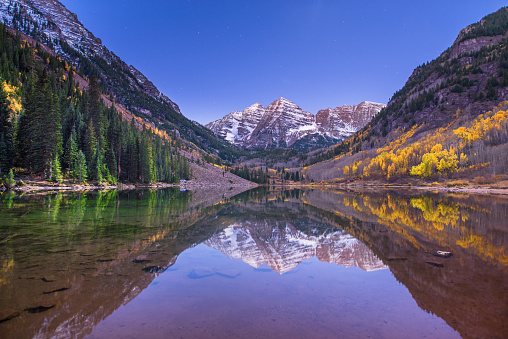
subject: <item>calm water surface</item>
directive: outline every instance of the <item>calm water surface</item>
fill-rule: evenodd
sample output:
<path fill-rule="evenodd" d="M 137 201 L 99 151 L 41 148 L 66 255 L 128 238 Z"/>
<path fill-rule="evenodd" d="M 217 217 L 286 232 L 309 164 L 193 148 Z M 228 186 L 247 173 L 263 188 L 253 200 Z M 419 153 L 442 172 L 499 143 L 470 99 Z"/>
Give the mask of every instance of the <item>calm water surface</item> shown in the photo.
<path fill-rule="evenodd" d="M 216 188 L 203 191 L 180 191 L 176 189 L 149 191 L 98 192 L 85 194 L 51 193 L 24 196 L 5 194 L 0 196 L 0 338 L 86 337 L 91 338 L 226 337 L 365 338 L 504 338 L 508 337 L 508 199 L 503 197 L 455 195 L 409 191 L 358 191 L 257 189 L 248 191 Z"/>

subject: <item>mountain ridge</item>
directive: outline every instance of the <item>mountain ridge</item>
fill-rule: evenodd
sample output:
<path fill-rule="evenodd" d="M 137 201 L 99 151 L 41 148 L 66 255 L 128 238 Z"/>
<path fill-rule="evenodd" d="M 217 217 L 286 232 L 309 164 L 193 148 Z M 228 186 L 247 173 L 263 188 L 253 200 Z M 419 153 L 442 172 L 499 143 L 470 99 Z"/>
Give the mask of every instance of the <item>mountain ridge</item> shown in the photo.
<path fill-rule="evenodd" d="M 71 62 L 76 62 L 73 58 L 66 53 L 63 48 L 54 42 L 62 39 L 70 46 L 76 50 L 81 51 L 84 55 L 89 56 L 97 55 L 103 58 L 110 64 L 114 61 L 119 63 L 125 71 L 129 70 L 135 80 L 131 85 L 142 90 L 153 98 L 168 104 L 171 108 L 180 113 L 179 107 L 166 96 L 162 93 L 138 70 L 133 67 L 135 66 L 125 64 L 122 60 L 102 44 L 102 40 L 98 38 L 83 25 L 79 20 L 77 15 L 66 8 L 63 4 L 56 0 L 0 0 L 0 14 L 5 24 L 19 30 L 24 33 L 30 33 L 39 26 L 46 27 L 41 33 L 46 36 L 46 42 L 53 44 L 57 53 L 65 57 Z M 16 27 L 16 18 L 22 13 L 32 19 L 28 25 Z"/>
<path fill-rule="evenodd" d="M 305 163 L 308 180 L 327 181 L 383 179 L 391 181 L 404 178 L 427 179 L 434 180 L 439 179 L 487 177 L 507 173 L 508 165 L 506 158 L 501 155 L 508 151 L 505 111 L 508 105 L 508 8 L 504 7 L 485 17 L 479 22 L 468 26 L 459 33 L 453 44 L 437 58 L 415 68 L 405 85 L 392 96 L 387 106 L 362 129 L 335 147 L 321 152 Z"/>
<path fill-rule="evenodd" d="M 44 1 L 40 0 L 0 0 L 0 18 L 7 26 L 36 40 L 41 46 L 45 45 L 60 57 L 71 65 L 76 73 L 87 81 L 94 76 L 98 78 L 101 91 L 107 99 L 108 105 L 121 106 L 123 111 L 128 111 L 127 116 L 134 116 L 139 126 L 144 125 L 159 129 L 168 134 L 174 133 L 189 142 L 189 146 L 200 150 L 201 153 L 207 153 L 228 160 L 237 158 L 239 150 L 216 136 L 201 125 L 185 117 L 182 113 L 179 106 L 157 89 L 153 83 L 135 67 L 127 65 L 123 60 L 112 52 L 79 21 L 77 15 L 73 13 L 57 0 Z"/>
<path fill-rule="evenodd" d="M 309 135 L 317 135 L 329 137 L 333 144 L 350 135 L 368 123 L 385 105 L 368 101 L 352 106 L 347 105 L 318 111 L 316 115 L 303 110 L 295 103 L 285 98 L 281 97 L 265 107 L 258 103 L 253 104 L 242 111 L 233 111 L 222 118 L 204 125 L 217 135 L 238 146 L 254 149 L 259 148 L 284 148 L 292 146 L 295 142 Z"/>

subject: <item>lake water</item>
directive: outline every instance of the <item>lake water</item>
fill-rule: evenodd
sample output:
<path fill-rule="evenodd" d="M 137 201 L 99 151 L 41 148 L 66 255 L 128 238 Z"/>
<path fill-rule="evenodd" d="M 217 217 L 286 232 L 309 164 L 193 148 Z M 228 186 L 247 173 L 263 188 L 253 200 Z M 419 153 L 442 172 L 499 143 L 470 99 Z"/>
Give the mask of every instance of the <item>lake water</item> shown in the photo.
<path fill-rule="evenodd" d="M 503 197 L 386 190 L 353 191 L 306 189 L 259 188 L 251 190 L 214 188 L 201 191 L 181 191 L 177 189 L 93 192 L 84 194 L 70 193 L 48 193 L 22 196 L 11 193 L 0 195 L 0 338 L 200 338 L 268 338 L 273 337 L 314 338 L 508 338 L 508 199 Z"/>

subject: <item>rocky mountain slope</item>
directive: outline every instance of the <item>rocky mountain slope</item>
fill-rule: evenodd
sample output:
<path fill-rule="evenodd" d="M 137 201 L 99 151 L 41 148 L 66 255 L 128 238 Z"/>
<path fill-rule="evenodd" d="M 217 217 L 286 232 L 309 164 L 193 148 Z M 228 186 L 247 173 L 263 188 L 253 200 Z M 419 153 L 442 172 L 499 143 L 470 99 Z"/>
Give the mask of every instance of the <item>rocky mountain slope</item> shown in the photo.
<path fill-rule="evenodd" d="M 429 177 L 440 175 L 464 176 L 506 173 L 508 165 L 502 154 L 508 151 L 506 144 L 506 118 L 498 111 L 507 109 L 504 101 L 508 100 L 508 8 L 503 8 L 478 22 L 463 29 L 453 44 L 436 59 L 417 67 L 410 76 L 404 87 L 395 93 L 386 107 L 361 130 L 334 148 L 317 155 L 305 164 L 314 166 L 308 167 L 309 180 L 328 180 L 342 178 L 379 176 L 387 179 L 406 176 Z M 448 167 L 436 166 L 441 160 L 450 162 Z M 464 130 L 472 137 L 466 137 Z M 482 172 L 472 173 L 482 168 Z"/>
<path fill-rule="evenodd" d="M 282 97 L 264 108 L 259 102 L 247 108 L 242 112 L 235 111 L 220 119 L 205 125 L 217 135 L 236 145 L 248 148 L 281 148 L 290 147 L 302 138 L 310 136 L 324 136 L 328 142 L 334 143 L 349 136 L 367 124 L 385 105 L 366 101 L 354 106 L 345 105 L 334 109 L 330 108 L 319 111 L 315 117 L 312 113 L 304 111 L 296 104 Z"/>
<path fill-rule="evenodd" d="M 56 51 L 77 63 L 80 61 L 67 54 L 59 44 L 55 44 L 55 41 L 63 41 L 76 50 L 88 56 L 98 56 L 110 63 L 115 62 L 121 64 L 123 72 L 128 72 L 133 76 L 129 77 L 132 89 L 143 91 L 151 97 L 167 104 L 176 112 L 180 112 L 179 107 L 166 96 L 159 91 L 144 75 L 132 66 L 128 66 L 117 56 L 106 48 L 100 39 L 95 37 L 78 19 L 77 15 L 71 12 L 57 0 L 0 0 L 0 14 L 5 24 L 28 34 L 39 29 L 37 33 L 43 42 L 51 43 Z M 20 21 L 24 21 L 25 26 L 20 26 Z"/>
<path fill-rule="evenodd" d="M 110 106 L 112 102 L 122 105 L 129 113 L 142 119 L 143 123 L 162 130 L 170 134 L 174 131 L 183 138 L 193 143 L 200 148 L 208 152 L 217 154 L 225 158 L 230 157 L 235 151 L 230 145 L 199 124 L 191 121 L 181 114 L 179 106 L 158 90 L 156 86 L 134 67 L 128 65 L 103 45 L 101 40 L 93 35 L 78 19 L 77 15 L 71 12 L 57 0 L 0 0 L 0 20 L 8 26 L 19 32 L 23 33 L 49 48 L 63 60 L 69 63 L 80 77 L 86 79 L 96 76 L 99 80 L 102 93 L 107 94 Z"/>

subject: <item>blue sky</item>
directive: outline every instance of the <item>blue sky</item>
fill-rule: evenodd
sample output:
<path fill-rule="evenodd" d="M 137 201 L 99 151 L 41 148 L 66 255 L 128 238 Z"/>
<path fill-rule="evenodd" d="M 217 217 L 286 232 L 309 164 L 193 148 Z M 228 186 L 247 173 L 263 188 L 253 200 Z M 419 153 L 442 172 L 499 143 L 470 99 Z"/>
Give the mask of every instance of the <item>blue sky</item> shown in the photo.
<path fill-rule="evenodd" d="M 487 0 L 393 1 L 366 1 L 240 0 L 223 1 L 197 0 L 85 0 L 59 0 L 69 9 L 77 14 L 80 21 L 113 52 L 145 74 L 160 90 L 179 105 L 184 115 L 203 124 L 217 119 L 234 110 L 241 110 L 257 102 L 266 106 L 281 96 L 293 101 L 303 109 L 315 114 L 320 109 L 358 103 L 365 100 L 386 103 L 396 90 L 402 87 L 415 67 L 438 56 L 452 44 L 461 29 L 506 5 L 506 1 Z"/>

